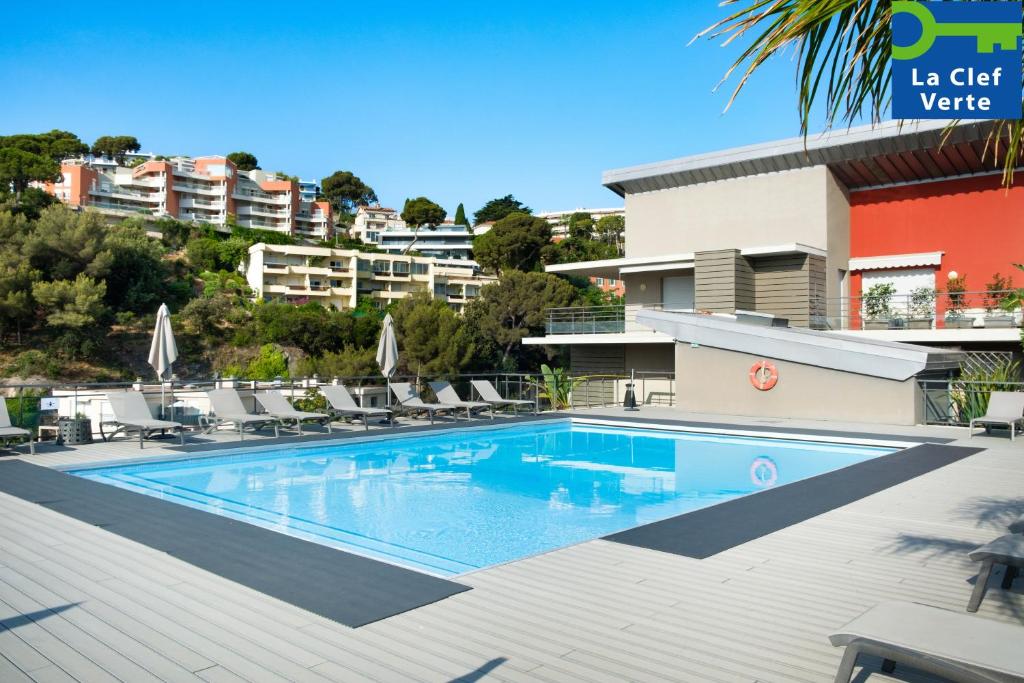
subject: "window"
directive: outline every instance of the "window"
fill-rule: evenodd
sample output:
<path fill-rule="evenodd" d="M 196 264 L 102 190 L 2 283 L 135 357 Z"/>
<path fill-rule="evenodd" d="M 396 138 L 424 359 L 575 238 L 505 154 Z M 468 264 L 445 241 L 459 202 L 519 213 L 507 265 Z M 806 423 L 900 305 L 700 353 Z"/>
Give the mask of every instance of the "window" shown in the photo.
<path fill-rule="evenodd" d="M 362 259 L 357 260 L 357 267 L 358 271 L 367 272 L 371 270 L 370 261 Z"/>
<path fill-rule="evenodd" d="M 609 278 L 611 279 L 608 279 L 608 284 L 611 286 L 616 286 L 617 284 L 617 279 L 613 278 Z"/>
<path fill-rule="evenodd" d="M 465 293 L 466 297 L 476 297 L 479 295 L 480 287 L 476 285 L 466 285 L 465 289 Z"/>
<path fill-rule="evenodd" d="M 434 284 L 434 294 L 437 296 L 446 296 L 447 288 L 446 284 L 442 283 Z"/>
<path fill-rule="evenodd" d="M 393 273 L 397 275 L 404 275 L 410 273 L 410 264 L 406 262 L 397 261 L 392 264 Z"/>
<path fill-rule="evenodd" d="M 596 284 L 600 286 L 600 285 L 604 285 L 604 278 L 602 277 L 597 277 L 596 280 Z"/>
<path fill-rule="evenodd" d="M 423 263 L 414 262 L 412 265 L 412 273 L 419 275 L 424 275 L 428 274 L 429 270 L 429 264 Z"/>

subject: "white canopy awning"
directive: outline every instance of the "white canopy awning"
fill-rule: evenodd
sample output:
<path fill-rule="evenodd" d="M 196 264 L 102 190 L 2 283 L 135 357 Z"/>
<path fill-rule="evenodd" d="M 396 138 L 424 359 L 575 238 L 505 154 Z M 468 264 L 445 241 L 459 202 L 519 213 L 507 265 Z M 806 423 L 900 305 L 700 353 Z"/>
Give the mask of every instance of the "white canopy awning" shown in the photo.
<path fill-rule="evenodd" d="M 850 258 L 849 263 L 849 270 L 856 271 L 931 266 L 937 267 L 941 265 L 941 260 L 944 252 L 938 251 L 936 252 L 919 253 Z"/>

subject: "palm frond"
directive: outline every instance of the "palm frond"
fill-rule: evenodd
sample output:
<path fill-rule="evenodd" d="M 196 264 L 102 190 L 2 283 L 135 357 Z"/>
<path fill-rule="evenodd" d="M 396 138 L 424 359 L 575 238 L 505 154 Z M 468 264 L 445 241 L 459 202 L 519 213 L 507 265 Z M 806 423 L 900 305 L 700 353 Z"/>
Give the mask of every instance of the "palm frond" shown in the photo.
<path fill-rule="evenodd" d="M 887 0 L 746 0 L 747 4 L 698 34 L 691 42 L 701 38 L 723 38 L 723 47 L 743 38 L 749 33 L 755 34 L 719 82 L 719 87 L 737 73 L 742 73 L 724 109 L 729 109 L 753 74 L 772 57 L 792 48 L 796 54 L 797 107 L 802 135 L 807 137 L 813 105 L 823 102 L 827 129 L 840 120 L 848 125 L 865 116 L 877 124 L 891 108 L 891 17 L 891 2 Z M 1012 186 L 1014 169 L 1024 161 L 1024 119 L 996 120 L 986 142 L 985 155 L 991 154 L 994 164 L 1003 163 L 1003 185 Z M 742 0 L 723 0 L 722 6 L 738 5 Z"/>

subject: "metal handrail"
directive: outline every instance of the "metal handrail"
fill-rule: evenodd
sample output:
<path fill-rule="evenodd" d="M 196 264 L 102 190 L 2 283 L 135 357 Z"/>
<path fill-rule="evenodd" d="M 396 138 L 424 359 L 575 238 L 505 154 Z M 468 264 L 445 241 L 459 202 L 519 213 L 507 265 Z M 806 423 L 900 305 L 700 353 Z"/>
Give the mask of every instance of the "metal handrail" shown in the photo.
<path fill-rule="evenodd" d="M 56 417 L 73 417 L 83 411 L 97 425 L 109 416 L 103 406 L 106 391 L 136 389 L 151 397 L 162 397 L 162 405 L 169 408 L 180 401 L 185 403 L 173 419 L 182 420 L 183 416 L 194 413 L 196 401 L 202 401 L 201 391 L 224 385 L 237 387 L 246 399 L 252 399 L 252 410 L 259 411 L 252 393 L 258 390 L 279 389 L 299 399 L 315 387 L 337 381 L 355 390 L 362 390 L 368 387 L 385 388 L 389 380 L 378 374 L 331 378 L 311 377 L 265 380 L 243 378 L 213 377 L 189 379 L 172 378 L 162 382 L 141 380 L 109 382 L 27 383 L 7 386 L 9 411 L 14 425 L 35 431 L 40 423 L 40 401 L 44 398 L 57 398 L 60 405 Z M 543 408 L 540 395 L 545 386 L 541 373 L 507 372 L 442 374 L 429 378 L 449 380 L 464 396 L 475 397 L 471 379 L 489 379 L 506 398 L 521 398 L 534 401 L 538 409 Z M 621 404 L 623 382 L 630 380 L 628 374 L 572 374 L 563 376 L 575 385 L 570 392 L 570 407 L 595 407 Z M 647 382 L 667 382 L 667 397 L 663 385 L 656 391 L 659 405 L 663 398 L 670 406 L 674 401 L 674 374 L 655 371 L 638 371 L 634 373 L 636 382 L 642 383 L 641 397 L 648 397 Z M 408 381 L 419 386 L 426 392 L 426 378 L 415 375 L 395 375 L 389 381 Z"/>

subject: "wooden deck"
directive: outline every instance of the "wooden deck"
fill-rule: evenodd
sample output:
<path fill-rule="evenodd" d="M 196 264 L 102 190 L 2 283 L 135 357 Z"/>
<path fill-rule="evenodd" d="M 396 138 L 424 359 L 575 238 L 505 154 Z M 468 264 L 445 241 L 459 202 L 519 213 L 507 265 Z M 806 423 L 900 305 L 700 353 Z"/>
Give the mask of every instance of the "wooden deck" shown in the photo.
<path fill-rule="evenodd" d="M 138 544 L 16 498 L 0 496 L 0 681 L 286 680 L 473 681 L 827 681 L 833 676 L 842 652 L 828 645 L 827 634 L 878 601 L 908 599 L 963 612 L 977 568 L 964 553 L 1002 533 L 1012 512 L 1024 510 L 1024 441 L 981 437 L 969 443 L 989 450 L 862 500 L 701 561 L 604 541 L 594 541 L 460 577 L 475 590 L 354 630 L 280 602 Z M 56 466 L 140 456 L 137 444 L 124 442 L 39 454 L 31 461 Z M 1010 592 L 999 590 L 996 575 L 979 617 L 1024 622 L 1024 579 Z M 777 426 L 857 429 L 855 424 L 776 422 Z M 964 431 L 892 428 L 890 432 L 961 436 Z M 646 409 L 643 416 L 681 417 L 671 410 Z M 866 680 L 891 680 L 875 667 Z M 142 455 L 157 455 L 161 449 L 147 446 Z M 344 591 L 346 586 L 324 586 L 323 591 Z M 898 670 L 899 680 L 920 680 Z"/>

